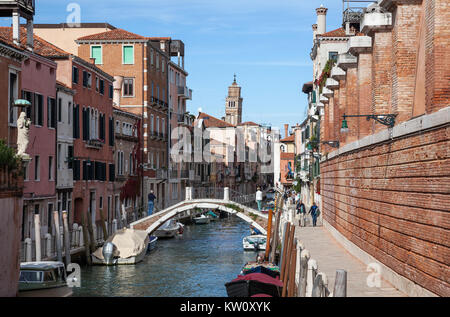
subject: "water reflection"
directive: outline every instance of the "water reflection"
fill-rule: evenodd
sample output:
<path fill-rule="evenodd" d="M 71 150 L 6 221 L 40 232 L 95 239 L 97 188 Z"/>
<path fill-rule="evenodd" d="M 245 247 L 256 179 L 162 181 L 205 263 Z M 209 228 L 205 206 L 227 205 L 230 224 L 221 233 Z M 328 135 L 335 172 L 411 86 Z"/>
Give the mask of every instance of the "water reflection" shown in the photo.
<path fill-rule="evenodd" d="M 136 265 L 108 267 L 104 266 L 82 267 L 81 288 L 74 289 L 74 296 L 114 296 L 179 297 L 221 297 L 226 296 L 225 283 L 235 278 L 246 262 L 255 260 L 256 252 L 244 252 L 242 248 L 242 238 L 250 233 L 248 224 L 237 217 L 231 217 L 203 225 L 194 225 L 186 226 L 182 237 L 166 240 L 160 239 L 157 243 L 157 248 L 140 263 Z"/>

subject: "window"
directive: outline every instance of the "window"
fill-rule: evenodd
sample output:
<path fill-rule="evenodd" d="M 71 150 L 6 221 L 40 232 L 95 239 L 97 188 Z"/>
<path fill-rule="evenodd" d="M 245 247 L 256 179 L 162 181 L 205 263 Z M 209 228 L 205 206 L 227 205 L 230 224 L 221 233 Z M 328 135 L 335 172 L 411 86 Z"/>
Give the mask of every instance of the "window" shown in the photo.
<path fill-rule="evenodd" d="M 73 169 L 74 164 L 73 163 L 73 146 L 70 146 L 69 144 L 68 149 L 67 157 L 68 165 L 68 169 Z"/>
<path fill-rule="evenodd" d="M 94 58 L 95 60 L 95 65 L 102 64 L 102 46 L 91 46 L 91 58 Z"/>
<path fill-rule="evenodd" d="M 163 74 L 165 71 L 165 60 L 163 57 L 161 60 L 161 70 Z"/>
<path fill-rule="evenodd" d="M 134 46 L 126 45 L 124 45 L 123 48 L 123 64 L 134 64 Z"/>
<path fill-rule="evenodd" d="M 100 80 L 99 85 L 100 85 L 99 90 L 100 94 L 103 95 L 104 95 L 105 88 L 105 84 L 104 80 Z"/>
<path fill-rule="evenodd" d="M 56 109 L 56 100 L 53 98 L 48 97 L 47 100 L 47 126 L 50 128 L 56 128 L 56 120 L 57 116 Z"/>
<path fill-rule="evenodd" d="M 13 106 L 14 101 L 18 98 L 18 77 L 16 73 L 10 72 L 9 75 L 9 123 L 13 125 L 16 125 L 18 111 L 16 107 Z"/>
<path fill-rule="evenodd" d="M 43 124 L 43 104 L 44 100 L 42 95 L 36 94 L 35 95 L 35 124 L 39 126 L 42 126 Z"/>
<path fill-rule="evenodd" d="M 62 99 L 60 98 L 58 98 L 58 122 L 61 123 L 62 121 Z"/>
<path fill-rule="evenodd" d="M 40 179 L 40 164 L 39 160 L 40 158 L 39 156 L 35 156 L 34 165 L 34 180 L 39 181 Z"/>
<path fill-rule="evenodd" d="M 62 166 L 62 145 L 60 144 L 58 144 L 57 149 L 57 169 L 60 170 L 61 170 Z"/>
<path fill-rule="evenodd" d="M 78 68 L 74 66 L 73 68 L 72 79 L 73 83 L 78 84 L 79 80 L 79 72 Z"/>
<path fill-rule="evenodd" d="M 329 60 L 335 60 L 333 61 L 337 62 L 338 52 L 337 52 L 331 51 L 333 52 L 329 52 Z"/>
<path fill-rule="evenodd" d="M 80 131 L 79 127 L 80 127 L 79 108 L 80 108 L 79 105 L 75 105 L 74 103 L 73 110 L 73 138 L 76 139 L 80 138 Z M 83 110 L 83 114 L 84 116 L 84 112 Z M 83 118 L 84 120 L 84 117 Z"/>
<path fill-rule="evenodd" d="M 53 180 L 53 156 L 49 156 L 48 165 L 48 180 Z"/>
<path fill-rule="evenodd" d="M 99 85 L 100 87 L 99 78 L 97 77 L 95 77 L 96 89 L 97 92 L 99 92 L 99 87 L 100 89 Z"/>
<path fill-rule="evenodd" d="M 70 102 L 68 102 L 68 113 L 67 111 L 68 115 L 67 118 L 68 120 L 67 122 L 70 126 L 71 122 L 72 110 L 72 103 Z"/>
<path fill-rule="evenodd" d="M 87 72 L 88 71 L 83 71 L 83 87 L 91 88 L 92 86 L 92 78 L 91 73 Z"/>
<path fill-rule="evenodd" d="M 27 118 L 30 118 L 31 122 L 34 123 L 34 102 L 33 93 L 31 92 L 26 91 L 22 91 L 22 99 L 24 99 L 30 102 L 31 104 L 31 106 L 26 108 L 26 114 Z"/>
<path fill-rule="evenodd" d="M 134 96 L 134 79 L 132 78 L 125 78 L 123 84 L 123 96 L 126 97 L 130 97 Z"/>
<path fill-rule="evenodd" d="M 154 52 L 152 48 L 151 51 L 151 56 L 150 54 L 151 61 L 151 65 L 155 64 L 154 63 Z"/>
<path fill-rule="evenodd" d="M 159 70 L 159 55 L 158 54 L 154 54 L 156 55 L 156 69 Z"/>
<path fill-rule="evenodd" d="M 109 85 L 109 98 L 112 99 L 113 99 L 114 92 L 113 85 Z"/>
<path fill-rule="evenodd" d="M 154 116 L 155 115 L 151 114 L 150 125 L 150 133 L 152 134 L 154 130 Z"/>

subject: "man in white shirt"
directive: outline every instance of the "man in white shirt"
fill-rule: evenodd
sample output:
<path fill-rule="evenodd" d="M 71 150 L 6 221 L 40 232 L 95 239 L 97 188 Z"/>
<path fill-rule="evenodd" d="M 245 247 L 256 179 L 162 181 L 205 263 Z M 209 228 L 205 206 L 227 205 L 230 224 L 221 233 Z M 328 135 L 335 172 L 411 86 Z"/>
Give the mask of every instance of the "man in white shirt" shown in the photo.
<path fill-rule="evenodd" d="M 258 211 L 261 211 L 262 207 L 262 203 L 263 195 L 260 189 L 260 187 L 257 188 L 256 196 L 256 200 L 258 207 Z"/>

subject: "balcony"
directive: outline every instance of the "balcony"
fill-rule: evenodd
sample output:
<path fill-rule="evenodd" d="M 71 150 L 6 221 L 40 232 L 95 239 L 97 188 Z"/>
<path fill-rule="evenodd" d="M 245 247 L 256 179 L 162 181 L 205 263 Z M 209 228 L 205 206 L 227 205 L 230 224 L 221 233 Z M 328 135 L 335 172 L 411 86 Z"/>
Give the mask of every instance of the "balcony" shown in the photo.
<path fill-rule="evenodd" d="M 324 86 L 322 93 L 322 95 L 328 98 L 330 98 L 334 96 L 334 92 L 331 90 L 325 87 Z"/>
<path fill-rule="evenodd" d="M 20 15 L 25 17 L 27 18 L 31 18 L 35 13 L 35 0 L 1 0 L 0 3 L 0 7 L 2 15 L 0 16 L 11 16 L 13 11 L 19 10 L 21 14 Z"/>
<path fill-rule="evenodd" d="M 346 72 L 342 69 L 336 66 L 332 68 L 331 72 L 330 77 L 337 81 L 342 80 L 344 80 L 346 77 Z"/>
<path fill-rule="evenodd" d="M 190 179 L 190 172 L 192 171 L 193 173 L 193 170 L 182 170 L 180 172 L 180 179 Z"/>
<path fill-rule="evenodd" d="M 342 53 L 344 54 L 339 54 L 338 57 L 337 66 L 343 69 L 343 70 L 347 70 L 349 68 L 357 67 L 357 57 L 354 56 L 348 53 Z"/>
<path fill-rule="evenodd" d="M 90 148 L 99 150 L 100 149 L 103 147 L 104 143 L 102 140 L 96 139 L 89 139 L 91 140 L 87 140 L 85 144 L 86 148 Z"/>
<path fill-rule="evenodd" d="M 372 49 L 372 38 L 369 36 L 353 36 L 349 38 L 348 45 L 348 52 L 353 55 L 357 55 L 361 53 L 368 52 Z"/>
<path fill-rule="evenodd" d="M 339 82 L 334 79 L 330 78 L 329 78 L 326 80 L 325 87 L 330 90 L 334 90 L 339 89 Z"/>
<path fill-rule="evenodd" d="M 168 178 L 168 171 L 165 169 L 157 169 L 156 172 L 156 179 L 164 180 Z"/>
<path fill-rule="evenodd" d="M 172 170 L 174 169 L 171 169 L 169 175 L 170 175 L 170 179 L 178 179 L 178 170 L 176 169 Z"/>
<path fill-rule="evenodd" d="M 319 99 L 320 103 L 324 104 L 328 104 L 329 103 L 329 99 L 322 94 L 321 94 Z"/>
<path fill-rule="evenodd" d="M 178 93 L 179 97 L 183 98 L 184 99 L 192 100 L 192 90 L 190 89 L 186 86 L 178 86 Z"/>
<path fill-rule="evenodd" d="M 361 31 L 366 34 L 371 31 L 375 31 L 386 30 L 392 27 L 392 13 L 388 12 L 384 13 L 380 12 L 367 12 L 369 13 L 365 13 L 362 19 L 361 24 Z"/>

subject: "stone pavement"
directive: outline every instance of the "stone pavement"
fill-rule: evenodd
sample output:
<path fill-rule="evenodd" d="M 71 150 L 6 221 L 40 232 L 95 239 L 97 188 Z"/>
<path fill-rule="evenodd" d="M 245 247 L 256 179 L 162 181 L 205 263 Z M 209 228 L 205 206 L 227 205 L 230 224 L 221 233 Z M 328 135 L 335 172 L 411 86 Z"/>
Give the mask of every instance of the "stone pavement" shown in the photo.
<path fill-rule="evenodd" d="M 318 272 L 324 272 L 328 279 L 328 288 L 333 292 L 336 270 L 343 269 L 347 271 L 347 297 L 402 297 L 406 295 L 395 288 L 389 283 L 382 279 L 380 288 L 374 287 L 370 288 L 367 284 L 367 278 L 371 272 L 366 272 L 367 266 L 352 255 L 340 244 L 334 238 L 324 227 L 302 227 L 296 226 L 296 237 L 303 242 L 305 248 L 309 250 L 311 258 L 317 260 Z"/>

